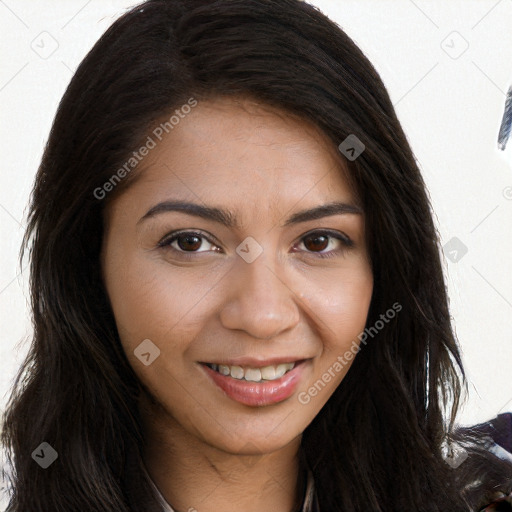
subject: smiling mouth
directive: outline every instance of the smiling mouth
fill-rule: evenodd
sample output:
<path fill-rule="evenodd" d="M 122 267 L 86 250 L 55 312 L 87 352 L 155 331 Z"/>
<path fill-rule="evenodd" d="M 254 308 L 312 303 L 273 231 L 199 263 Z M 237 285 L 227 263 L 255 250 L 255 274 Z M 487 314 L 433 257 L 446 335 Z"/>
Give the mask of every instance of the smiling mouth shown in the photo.
<path fill-rule="evenodd" d="M 255 407 L 260 407 L 280 403 L 291 397 L 308 369 L 308 359 L 294 361 L 259 367 L 240 365 L 229 365 L 222 363 L 200 363 L 207 375 L 216 386 L 231 399 L 244 405 Z"/>
<path fill-rule="evenodd" d="M 251 382 L 264 382 L 273 381 L 281 378 L 287 373 L 295 368 L 301 361 L 294 361 L 296 362 L 283 363 L 275 365 L 270 365 L 258 368 L 245 367 L 234 365 L 229 365 L 210 363 L 201 363 L 220 374 L 225 376 L 232 377 L 233 379 Z"/>

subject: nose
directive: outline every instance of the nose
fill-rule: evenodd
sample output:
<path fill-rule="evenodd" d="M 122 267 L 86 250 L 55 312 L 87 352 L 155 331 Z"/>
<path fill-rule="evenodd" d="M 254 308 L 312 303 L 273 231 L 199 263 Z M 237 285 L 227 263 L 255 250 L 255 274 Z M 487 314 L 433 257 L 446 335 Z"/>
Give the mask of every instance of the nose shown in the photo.
<path fill-rule="evenodd" d="M 297 301 L 297 293 L 284 278 L 283 273 L 278 271 L 275 265 L 269 266 L 263 254 L 250 264 L 240 258 L 233 269 L 228 284 L 228 297 L 221 310 L 220 317 L 223 326 L 229 329 L 243 330 L 253 338 L 264 339 L 271 339 L 288 330 L 292 329 L 299 321 L 300 316 Z"/>

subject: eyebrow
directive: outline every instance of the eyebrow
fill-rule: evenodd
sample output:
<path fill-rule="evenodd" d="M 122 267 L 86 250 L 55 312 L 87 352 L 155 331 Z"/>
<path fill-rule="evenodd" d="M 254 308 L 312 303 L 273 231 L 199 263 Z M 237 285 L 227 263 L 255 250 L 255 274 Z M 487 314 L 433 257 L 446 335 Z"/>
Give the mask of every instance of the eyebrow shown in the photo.
<path fill-rule="evenodd" d="M 240 228 L 239 222 L 235 215 L 228 210 L 224 210 L 219 208 L 206 206 L 190 202 L 168 200 L 168 201 L 161 202 L 151 208 L 136 224 L 139 224 L 146 220 L 161 214 L 174 211 L 181 212 L 215 222 L 219 223 L 229 228 Z M 363 214 L 362 209 L 353 204 L 339 202 L 335 201 L 309 209 L 303 210 L 295 213 L 287 219 L 283 226 L 287 226 L 335 215 L 346 214 Z"/>

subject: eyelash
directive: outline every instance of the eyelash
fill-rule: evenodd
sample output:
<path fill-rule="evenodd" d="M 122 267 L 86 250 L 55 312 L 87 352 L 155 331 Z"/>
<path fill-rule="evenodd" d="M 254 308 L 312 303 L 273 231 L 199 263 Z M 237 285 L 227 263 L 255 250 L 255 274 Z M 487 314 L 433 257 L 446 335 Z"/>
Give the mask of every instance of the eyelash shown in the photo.
<path fill-rule="evenodd" d="M 306 251 L 310 254 L 313 254 L 320 258 L 332 258 L 344 252 L 345 250 L 353 247 L 354 243 L 349 237 L 342 233 L 335 231 L 325 229 L 323 230 L 315 230 L 307 233 L 300 238 L 301 243 L 305 239 L 312 237 L 314 235 L 318 237 L 325 236 L 336 239 L 342 242 L 344 248 L 336 250 L 332 250 L 326 253 L 311 251 Z M 194 254 L 206 251 L 184 251 L 173 247 L 170 245 L 182 235 L 190 235 L 204 239 L 213 245 L 218 245 L 203 233 L 196 231 L 180 231 L 168 234 L 158 243 L 158 247 L 178 253 L 186 258 L 191 258 L 193 254 Z"/>

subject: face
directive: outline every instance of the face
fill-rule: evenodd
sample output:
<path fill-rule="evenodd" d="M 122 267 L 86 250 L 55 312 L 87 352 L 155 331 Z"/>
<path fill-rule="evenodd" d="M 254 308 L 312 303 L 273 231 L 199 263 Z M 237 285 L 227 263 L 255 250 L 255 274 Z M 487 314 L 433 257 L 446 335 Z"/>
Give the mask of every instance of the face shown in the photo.
<path fill-rule="evenodd" d="M 344 175 L 343 164 L 333 143 L 313 125 L 249 100 L 219 99 L 197 104 L 161 141 L 153 135 L 154 145 L 138 166 L 139 179 L 109 204 L 105 212 L 105 232 L 101 257 L 104 280 L 121 340 L 130 364 L 169 425 L 226 452 L 241 453 L 249 444 L 264 452 L 275 451 L 300 436 L 341 382 L 354 360 L 344 354 L 357 352 L 358 336 L 364 329 L 374 283 L 364 241 L 364 216 Z"/>

